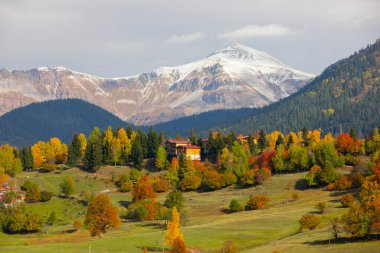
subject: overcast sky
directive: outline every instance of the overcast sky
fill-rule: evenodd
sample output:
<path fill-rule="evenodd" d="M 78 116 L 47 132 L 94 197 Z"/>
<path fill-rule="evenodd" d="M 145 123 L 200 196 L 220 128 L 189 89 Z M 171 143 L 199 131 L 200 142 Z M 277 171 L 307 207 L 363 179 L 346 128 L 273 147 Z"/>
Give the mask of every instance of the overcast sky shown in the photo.
<path fill-rule="evenodd" d="M 78 71 L 106 77 L 125 76 L 151 70 L 163 66 L 175 66 L 203 58 L 212 52 L 225 47 L 232 42 L 238 42 L 268 53 L 289 65 L 308 72 L 319 74 L 325 67 L 380 38 L 380 0 L 265 0 L 260 1 L 250 0 L 185 0 L 140 0 L 136 1 L 118 0 L 0 0 L 0 68 L 19 69 L 28 69 L 41 66 L 63 66 Z"/>

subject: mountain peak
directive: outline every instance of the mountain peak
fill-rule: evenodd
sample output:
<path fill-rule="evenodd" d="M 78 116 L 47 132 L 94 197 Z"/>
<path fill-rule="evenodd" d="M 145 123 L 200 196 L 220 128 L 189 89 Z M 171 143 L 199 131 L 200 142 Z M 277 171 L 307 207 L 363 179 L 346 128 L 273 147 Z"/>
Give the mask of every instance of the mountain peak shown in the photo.
<path fill-rule="evenodd" d="M 283 67 L 288 67 L 277 59 L 264 52 L 250 47 L 237 42 L 235 42 L 230 44 L 225 48 L 217 51 L 209 55 L 208 58 L 218 58 L 231 60 L 235 60 L 247 62 L 254 65 L 263 65 Z"/>

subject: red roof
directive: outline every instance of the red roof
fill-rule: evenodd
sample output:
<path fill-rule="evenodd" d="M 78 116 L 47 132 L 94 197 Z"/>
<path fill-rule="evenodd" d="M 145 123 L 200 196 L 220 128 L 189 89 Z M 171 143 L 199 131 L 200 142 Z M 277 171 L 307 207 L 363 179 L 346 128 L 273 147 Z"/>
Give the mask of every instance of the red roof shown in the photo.
<path fill-rule="evenodd" d="M 196 149 L 200 149 L 202 148 L 196 145 L 187 145 L 185 146 L 180 146 L 177 148 L 185 148 L 188 149 L 186 148 Z"/>
<path fill-rule="evenodd" d="M 185 144 L 189 143 L 189 140 L 180 140 L 170 139 L 166 142 L 178 144 Z"/>

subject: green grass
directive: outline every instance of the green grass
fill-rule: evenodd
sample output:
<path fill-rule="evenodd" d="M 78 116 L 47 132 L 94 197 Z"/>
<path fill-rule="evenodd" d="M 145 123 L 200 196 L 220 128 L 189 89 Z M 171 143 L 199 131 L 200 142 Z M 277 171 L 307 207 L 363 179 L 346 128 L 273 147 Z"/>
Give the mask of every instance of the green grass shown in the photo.
<path fill-rule="evenodd" d="M 262 186 L 240 189 L 232 187 L 218 191 L 201 193 L 189 192 L 184 194 L 185 204 L 182 230 L 187 245 L 192 248 L 200 249 L 204 252 L 220 252 L 220 248 L 225 240 L 234 240 L 238 246 L 240 252 L 271 252 L 275 250 L 286 252 L 359 252 L 364 248 L 366 253 L 379 251 L 379 242 L 361 242 L 346 244 L 326 245 L 312 244 L 317 240 L 328 240 L 328 234 L 326 227 L 332 217 L 340 216 L 346 209 L 340 207 L 339 196 L 332 196 L 331 192 L 315 189 L 299 191 L 301 198 L 296 201 L 291 201 L 291 196 L 294 191 L 295 182 L 299 179 L 305 177 L 305 172 L 295 174 L 275 175 Z M 45 203 L 27 204 L 28 209 L 47 215 L 54 209 L 60 219 L 57 225 L 44 228 L 44 233 L 24 235 L 2 235 L 0 239 L 0 252 L 8 252 L 51 252 L 88 252 L 91 244 L 91 252 L 142 252 L 144 247 L 148 248 L 150 252 L 161 252 L 163 235 L 165 226 L 161 223 L 153 222 L 131 222 L 123 223 L 120 229 L 108 231 L 102 239 L 91 237 L 87 231 L 82 231 L 61 235 L 60 232 L 71 227 L 72 221 L 82 217 L 85 207 L 75 200 L 55 198 Z M 114 187 L 108 179 L 117 172 L 123 173 L 127 168 L 104 168 L 96 179 L 89 178 L 87 173 L 77 170 L 68 170 L 63 173 L 73 175 L 78 180 L 76 193 L 83 191 L 100 191 Z M 223 210 L 227 208 L 231 199 L 237 199 L 244 205 L 251 194 L 263 194 L 268 195 L 271 201 L 266 209 L 226 214 Z M 315 205 L 322 201 L 327 203 L 327 213 L 321 215 L 322 223 L 317 230 L 308 232 L 298 233 L 298 221 L 303 214 L 317 211 Z M 31 178 L 32 173 L 22 173 L 17 180 L 22 181 L 27 176 L 37 182 L 43 187 L 50 187 L 55 193 L 58 189 L 56 184 L 62 180 L 62 175 L 50 173 Z M 110 192 L 109 196 L 113 204 L 120 207 L 132 200 L 131 193 Z M 158 201 L 163 202 L 166 194 L 158 194 Z M 107 169 L 113 170 L 111 174 Z"/>

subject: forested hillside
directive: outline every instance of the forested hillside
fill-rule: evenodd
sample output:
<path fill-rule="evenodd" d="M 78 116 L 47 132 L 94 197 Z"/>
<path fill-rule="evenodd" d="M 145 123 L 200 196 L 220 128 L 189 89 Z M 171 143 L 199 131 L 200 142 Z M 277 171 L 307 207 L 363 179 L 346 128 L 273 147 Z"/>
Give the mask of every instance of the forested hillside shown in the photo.
<path fill-rule="evenodd" d="M 48 140 L 52 137 L 59 137 L 64 143 L 68 143 L 76 132 L 82 132 L 87 134 L 92 131 L 94 126 L 105 128 L 109 125 L 116 127 L 126 126 L 126 123 L 107 111 L 97 106 L 78 99 L 67 99 L 63 100 L 49 101 L 29 105 L 21 108 L 16 109 L 0 117 L 0 143 L 8 143 L 17 146 L 23 146 L 30 145 L 40 140 Z"/>
<path fill-rule="evenodd" d="M 158 130 L 164 130 L 168 132 L 185 133 L 193 126 L 199 133 L 203 133 L 210 129 L 219 129 L 227 132 L 231 130 L 240 133 L 247 133 L 253 130 L 263 129 L 267 131 L 279 130 L 286 133 L 290 131 L 303 128 L 328 130 L 333 132 L 338 130 L 341 123 L 344 131 L 354 128 L 366 133 L 380 124 L 380 39 L 377 42 L 330 66 L 309 84 L 298 92 L 283 100 L 261 109 L 249 109 L 216 111 L 180 119 L 155 126 Z"/>

